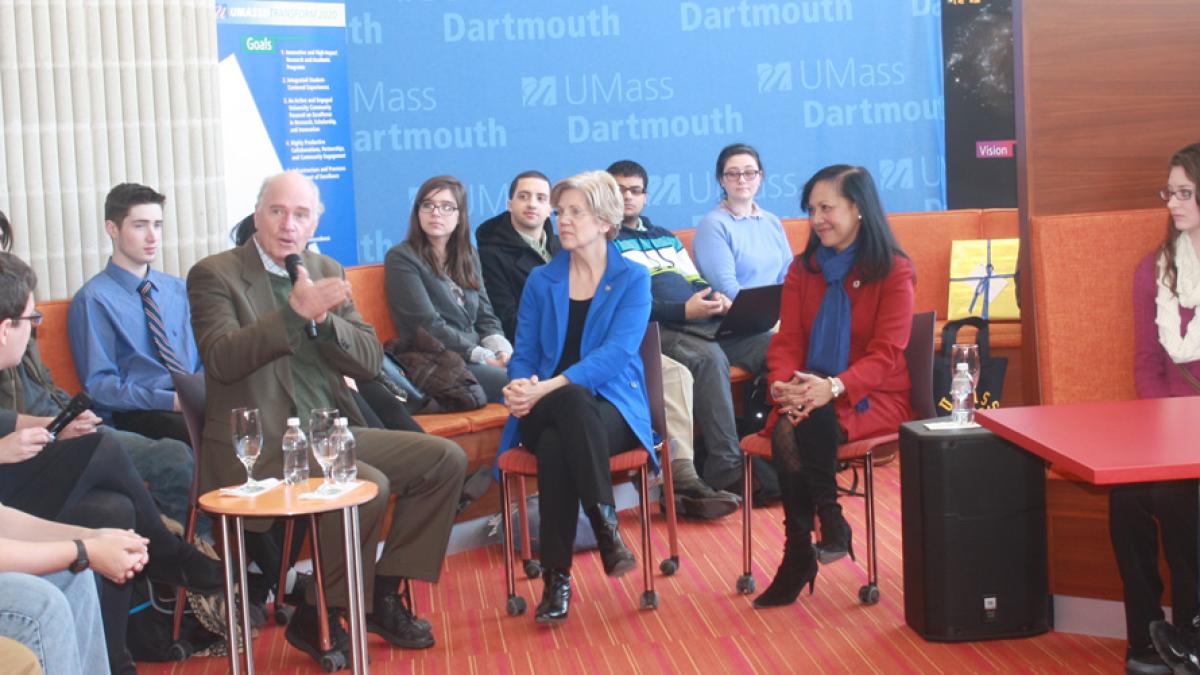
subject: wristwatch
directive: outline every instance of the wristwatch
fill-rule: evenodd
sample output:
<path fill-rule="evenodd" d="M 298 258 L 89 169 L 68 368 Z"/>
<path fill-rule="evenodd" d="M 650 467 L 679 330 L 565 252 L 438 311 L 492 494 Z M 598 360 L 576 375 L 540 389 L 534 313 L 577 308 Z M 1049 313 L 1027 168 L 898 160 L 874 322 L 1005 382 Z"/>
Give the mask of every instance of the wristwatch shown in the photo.
<path fill-rule="evenodd" d="M 832 397 L 835 399 L 839 397 L 845 391 L 845 387 L 839 378 L 835 377 L 829 377 L 828 380 L 831 387 Z"/>
<path fill-rule="evenodd" d="M 77 557 L 68 567 L 69 571 L 77 574 L 89 568 L 89 561 L 86 548 L 81 540 L 76 539 L 72 542 L 76 545 Z"/>

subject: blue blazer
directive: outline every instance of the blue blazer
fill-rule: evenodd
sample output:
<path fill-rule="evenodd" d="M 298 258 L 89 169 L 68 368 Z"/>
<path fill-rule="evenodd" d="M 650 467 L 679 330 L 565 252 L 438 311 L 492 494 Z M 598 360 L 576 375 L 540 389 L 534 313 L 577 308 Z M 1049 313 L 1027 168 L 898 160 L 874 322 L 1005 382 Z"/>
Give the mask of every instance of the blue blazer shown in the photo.
<path fill-rule="evenodd" d="M 649 271 L 645 266 L 626 260 L 611 241 L 608 246 L 606 267 L 588 311 L 581 339 L 581 359 L 562 373 L 570 382 L 600 395 L 615 406 L 645 448 L 654 448 L 654 439 L 649 416 L 644 369 L 639 350 L 649 319 L 651 300 Z M 569 252 L 562 251 L 546 264 L 534 269 L 526 282 L 519 305 L 515 348 L 507 370 L 510 379 L 525 378 L 535 374 L 543 380 L 551 377 L 563 351 L 569 311 Z M 516 418 L 510 416 L 503 431 L 498 456 L 521 442 Z M 649 452 L 651 465 L 658 469 L 656 453 Z"/>

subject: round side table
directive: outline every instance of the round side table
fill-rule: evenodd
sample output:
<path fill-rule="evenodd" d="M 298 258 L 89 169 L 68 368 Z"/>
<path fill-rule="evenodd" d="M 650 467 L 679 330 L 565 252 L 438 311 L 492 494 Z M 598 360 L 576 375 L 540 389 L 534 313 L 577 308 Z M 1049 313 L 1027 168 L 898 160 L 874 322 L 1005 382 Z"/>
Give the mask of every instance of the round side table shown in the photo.
<path fill-rule="evenodd" d="M 231 518 L 236 532 L 236 554 L 239 561 L 239 582 L 244 594 L 247 584 L 247 573 L 245 561 L 244 519 L 309 516 L 315 522 L 316 515 L 338 510 L 342 511 L 346 562 L 353 673 L 367 673 L 365 608 L 360 549 L 360 531 L 358 507 L 374 498 L 378 493 L 377 485 L 364 480 L 354 489 L 333 499 L 300 499 L 301 494 L 315 491 L 323 481 L 319 478 L 312 478 L 296 486 L 281 485 L 260 494 L 246 497 L 223 494 L 218 490 L 210 491 L 199 498 L 200 507 L 206 512 L 220 517 L 227 609 L 229 655 L 232 673 L 240 675 L 242 665 L 237 648 L 238 629 L 244 635 L 246 672 L 250 675 L 254 673 L 248 602 L 243 601 L 241 615 L 236 617 L 236 595 L 229 533 Z M 323 595 L 319 548 L 313 537 L 314 566 L 319 594 Z M 327 652 L 329 638 L 326 630 L 322 632 L 322 641 Z"/>

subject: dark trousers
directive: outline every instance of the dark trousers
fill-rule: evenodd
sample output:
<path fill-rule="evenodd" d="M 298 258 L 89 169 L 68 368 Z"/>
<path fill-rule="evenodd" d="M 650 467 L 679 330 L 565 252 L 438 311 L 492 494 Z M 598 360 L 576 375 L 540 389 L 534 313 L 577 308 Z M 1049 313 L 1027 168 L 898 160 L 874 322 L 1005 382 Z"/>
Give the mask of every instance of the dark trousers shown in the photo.
<path fill-rule="evenodd" d="M 832 403 L 831 403 L 812 411 L 810 415 L 797 423 L 789 435 L 788 428 L 792 426 L 785 416 L 778 421 L 772 444 L 773 463 L 778 474 L 785 505 L 792 503 L 791 508 L 785 509 L 786 523 L 789 532 L 804 533 L 812 532 L 814 525 L 814 514 L 833 509 L 840 511 L 837 501 L 837 486 L 836 481 L 838 445 L 845 439 Z"/>
<path fill-rule="evenodd" d="M 580 505 L 586 508 L 600 504 L 614 504 L 613 493 L 608 461 L 609 457 L 639 446 L 639 441 L 614 405 L 577 385 L 566 385 L 543 397 L 518 424 L 524 444 L 538 457 L 538 472 L 541 561 L 546 569 L 570 569 Z"/>
<path fill-rule="evenodd" d="M 134 505 L 128 497 L 110 490 L 97 489 L 89 492 L 59 514 L 57 520 L 69 524 L 92 528 L 131 529 L 135 524 Z M 99 601 L 111 672 L 123 672 L 126 666 L 132 667 L 126 655 L 127 622 L 130 605 L 131 583 L 117 585 L 96 573 L 95 577 L 99 586 Z"/>
<path fill-rule="evenodd" d="M 1159 530 L 1171 578 L 1171 600 L 1174 624 L 1187 628 L 1197 612 L 1197 572 L 1198 484 L 1196 480 L 1142 483 L 1114 486 L 1110 494 L 1109 509 L 1110 535 L 1124 589 L 1124 600 L 1128 643 L 1131 649 L 1148 649 L 1151 645 L 1148 629 L 1150 622 L 1164 618 L 1161 606 L 1163 583 L 1159 573 Z"/>
<path fill-rule="evenodd" d="M 178 440 L 191 448 L 192 442 L 185 421 L 181 412 L 157 410 L 148 410 L 144 411 L 116 411 L 112 413 L 113 425 L 118 429 L 135 433 L 155 440 L 167 438 Z"/>

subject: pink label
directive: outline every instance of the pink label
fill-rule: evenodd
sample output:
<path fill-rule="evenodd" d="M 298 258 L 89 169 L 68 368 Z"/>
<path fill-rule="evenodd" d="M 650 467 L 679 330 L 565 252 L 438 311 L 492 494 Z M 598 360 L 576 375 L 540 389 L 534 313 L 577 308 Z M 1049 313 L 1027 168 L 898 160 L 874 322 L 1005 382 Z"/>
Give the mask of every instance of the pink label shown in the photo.
<path fill-rule="evenodd" d="M 989 141 L 976 141 L 976 158 L 1012 158 L 1014 155 L 1015 140 L 989 140 Z"/>

